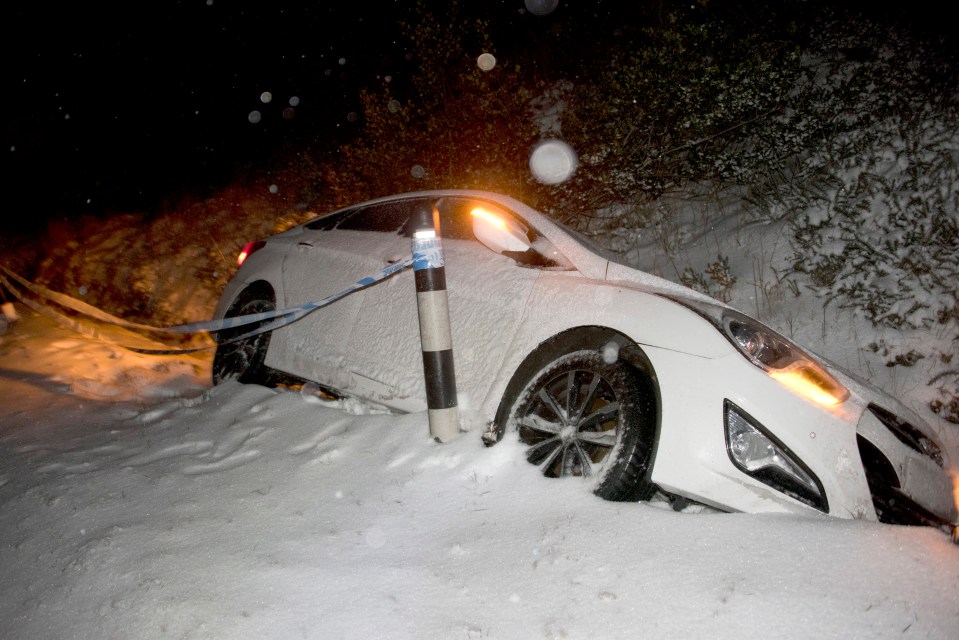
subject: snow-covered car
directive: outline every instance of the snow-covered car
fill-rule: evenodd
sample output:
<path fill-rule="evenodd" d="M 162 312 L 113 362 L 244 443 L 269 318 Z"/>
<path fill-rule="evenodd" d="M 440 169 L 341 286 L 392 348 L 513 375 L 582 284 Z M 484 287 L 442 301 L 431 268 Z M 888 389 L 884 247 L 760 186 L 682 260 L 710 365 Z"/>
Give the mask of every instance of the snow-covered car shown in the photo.
<path fill-rule="evenodd" d="M 548 477 L 581 476 L 604 499 L 633 501 L 666 495 L 678 506 L 692 501 L 725 511 L 817 514 L 940 527 L 956 534 L 957 511 L 946 453 L 930 426 L 897 400 L 800 347 L 754 319 L 700 293 L 622 264 L 580 235 L 514 199 L 489 192 L 452 190 L 409 193 L 369 201 L 324 215 L 247 247 L 241 267 L 222 295 L 215 319 L 302 307 L 342 291 L 364 277 L 406 260 L 411 252 L 411 218 L 424 207 L 437 213 L 444 255 L 459 414 L 462 430 L 482 433 L 487 445 L 514 436 L 524 445 L 527 459 Z M 270 385 L 283 377 L 312 382 L 335 394 L 356 397 L 404 412 L 427 410 L 414 272 L 402 270 L 280 328 L 252 335 L 248 325 L 219 332 L 213 370 L 214 383 L 230 379 Z"/>

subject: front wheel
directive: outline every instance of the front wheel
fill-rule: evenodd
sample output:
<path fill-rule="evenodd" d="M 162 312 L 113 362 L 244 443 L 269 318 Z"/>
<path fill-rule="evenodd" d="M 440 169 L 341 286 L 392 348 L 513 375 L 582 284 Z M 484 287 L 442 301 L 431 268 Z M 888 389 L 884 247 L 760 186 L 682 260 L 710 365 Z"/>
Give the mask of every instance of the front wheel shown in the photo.
<path fill-rule="evenodd" d="M 609 362 L 597 350 L 581 350 L 556 358 L 532 378 L 519 394 L 510 414 L 509 424 L 514 426 L 521 442 L 528 446 L 525 457 L 546 476 L 551 478 L 577 476 L 589 479 L 595 483 L 594 494 L 609 500 L 628 501 L 648 499 L 656 489 L 649 479 L 655 445 L 656 423 L 655 398 L 651 383 L 647 377 L 623 361 Z"/>
<path fill-rule="evenodd" d="M 266 384 L 267 379 L 264 361 L 271 336 L 269 332 L 253 335 L 234 342 L 234 338 L 254 330 L 257 326 L 265 324 L 268 320 L 260 323 L 247 325 L 218 332 L 216 338 L 218 345 L 213 359 L 212 376 L 215 385 L 234 378 L 243 383 L 252 384 Z M 275 311 L 276 305 L 272 291 L 265 287 L 253 287 L 244 291 L 234 302 L 224 317 L 233 317 L 264 312 Z"/>

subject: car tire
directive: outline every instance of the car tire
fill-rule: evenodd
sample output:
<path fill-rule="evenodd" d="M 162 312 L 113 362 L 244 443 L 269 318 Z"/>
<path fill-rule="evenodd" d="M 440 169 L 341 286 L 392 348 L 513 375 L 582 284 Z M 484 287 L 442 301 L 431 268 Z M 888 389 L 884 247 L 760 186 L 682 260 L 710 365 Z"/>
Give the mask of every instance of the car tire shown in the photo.
<path fill-rule="evenodd" d="M 652 382 L 647 376 L 623 360 L 607 361 L 598 349 L 575 351 L 555 358 L 538 371 L 518 394 L 509 415 L 508 424 L 518 435 L 520 442 L 527 446 L 526 458 L 548 477 L 582 476 L 595 484 L 594 494 L 605 499 L 616 501 L 634 501 L 649 499 L 656 490 L 650 479 L 656 439 L 656 400 Z"/>
<path fill-rule="evenodd" d="M 264 362 L 271 336 L 270 332 L 262 333 L 234 342 L 230 340 L 268 322 L 268 320 L 256 325 L 247 325 L 217 332 L 216 337 L 218 344 L 213 358 L 212 373 L 213 384 L 217 385 L 228 380 L 235 379 L 244 384 L 268 384 L 268 374 Z M 276 305 L 272 290 L 267 286 L 254 285 L 244 290 L 237 298 L 226 312 L 225 317 L 233 317 L 276 310 Z"/>

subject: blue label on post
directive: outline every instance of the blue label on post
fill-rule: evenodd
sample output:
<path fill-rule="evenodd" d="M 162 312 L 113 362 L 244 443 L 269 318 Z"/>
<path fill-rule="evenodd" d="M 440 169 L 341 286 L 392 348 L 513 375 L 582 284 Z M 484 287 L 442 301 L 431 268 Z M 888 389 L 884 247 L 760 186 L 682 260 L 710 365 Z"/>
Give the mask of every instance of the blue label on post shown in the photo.
<path fill-rule="evenodd" d="M 445 262 L 442 250 L 441 239 L 436 237 L 428 238 L 417 238 L 413 237 L 413 270 L 432 269 L 445 266 Z"/>

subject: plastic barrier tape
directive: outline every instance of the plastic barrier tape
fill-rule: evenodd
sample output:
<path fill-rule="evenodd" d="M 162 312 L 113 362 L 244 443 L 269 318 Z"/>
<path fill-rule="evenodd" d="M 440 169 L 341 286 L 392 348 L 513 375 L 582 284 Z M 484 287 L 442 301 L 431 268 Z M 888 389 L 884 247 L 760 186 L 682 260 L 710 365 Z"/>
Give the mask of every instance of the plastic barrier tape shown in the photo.
<path fill-rule="evenodd" d="M 81 332 L 77 322 L 53 310 L 47 309 L 35 301 L 27 299 L 7 278 L 11 279 L 27 290 L 60 306 L 105 323 L 128 329 L 158 333 L 169 333 L 184 334 L 221 331 L 266 321 L 273 321 L 218 344 L 224 344 L 238 341 L 285 326 L 320 308 L 328 305 L 350 294 L 387 278 L 404 269 L 413 265 L 413 255 L 389 265 L 377 273 L 363 278 L 346 288 L 319 301 L 273 311 L 226 318 L 219 320 L 189 323 L 167 327 L 159 327 L 126 321 L 76 299 L 29 282 L 2 265 L 0 269 L 7 277 L 0 275 L 0 283 L 27 306 L 62 323 L 66 320 L 67 327 Z M 157 349 L 133 347 L 106 340 L 114 344 L 138 353 L 158 354 L 190 353 L 212 348 L 212 346 L 184 349 Z M 105 339 L 96 331 L 94 337 Z"/>

